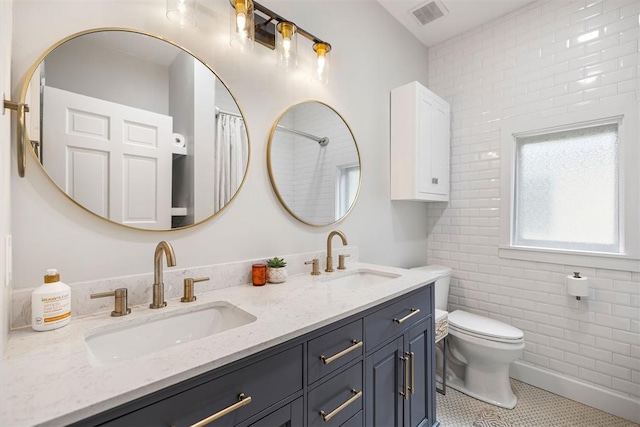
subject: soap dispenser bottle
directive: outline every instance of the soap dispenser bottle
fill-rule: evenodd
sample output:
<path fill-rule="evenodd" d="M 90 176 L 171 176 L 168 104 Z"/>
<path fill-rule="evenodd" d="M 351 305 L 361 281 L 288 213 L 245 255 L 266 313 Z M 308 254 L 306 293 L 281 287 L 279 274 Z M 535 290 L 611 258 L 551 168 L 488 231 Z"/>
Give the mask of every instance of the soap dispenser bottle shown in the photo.
<path fill-rule="evenodd" d="M 34 290 L 32 294 L 32 328 L 37 331 L 46 331 L 63 327 L 69 323 L 71 315 L 71 288 L 67 285 L 60 281 L 60 277 L 57 269 L 48 269 L 47 273 L 44 277 L 44 284 Z"/>

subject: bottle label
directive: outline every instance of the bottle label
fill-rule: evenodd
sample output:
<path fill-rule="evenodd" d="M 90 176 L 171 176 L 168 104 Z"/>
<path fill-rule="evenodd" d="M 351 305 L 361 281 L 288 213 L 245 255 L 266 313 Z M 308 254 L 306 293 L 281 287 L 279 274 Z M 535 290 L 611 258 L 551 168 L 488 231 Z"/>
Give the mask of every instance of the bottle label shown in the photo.
<path fill-rule="evenodd" d="M 42 317 L 38 316 L 35 319 L 36 324 L 51 324 L 65 319 L 71 316 L 70 305 L 70 294 L 63 294 L 65 295 L 45 296 L 41 297 L 40 299 L 43 309 L 43 313 Z"/>

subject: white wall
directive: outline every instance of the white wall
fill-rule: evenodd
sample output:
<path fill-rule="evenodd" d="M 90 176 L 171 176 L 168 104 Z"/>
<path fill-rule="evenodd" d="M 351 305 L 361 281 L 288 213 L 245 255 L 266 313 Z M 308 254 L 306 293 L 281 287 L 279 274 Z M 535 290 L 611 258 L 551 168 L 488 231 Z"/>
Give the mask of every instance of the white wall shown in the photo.
<path fill-rule="evenodd" d="M 608 0 L 595 2 L 547 0 L 535 3 L 429 49 L 429 88 L 449 101 L 452 107 L 452 149 L 451 202 L 432 205 L 429 211 L 429 262 L 453 266 L 454 274 L 449 302 L 450 309 L 461 308 L 502 320 L 524 330 L 526 343 L 523 364 L 536 367 L 556 379 L 556 385 L 567 379 L 589 384 L 604 396 L 610 392 L 628 399 L 617 399 L 627 416 L 640 420 L 640 274 L 629 272 L 510 260 L 498 258 L 499 221 L 504 212 L 500 212 L 500 128 L 505 118 L 528 116 L 533 120 L 539 117 L 640 99 L 638 50 L 640 1 L 634 0 Z M 589 298 L 580 302 L 565 295 L 564 278 L 575 270 L 593 279 Z M 580 43 L 578 36 L 599 31 L 596 39 Z M 604 397 L 599 405 L 610 402 Z"/>
<path fill-rule="evenodd" d="M 427 50 L 374 1 L 264 1 L 265 5 L 333 44 L 330 85 L 312 84 L 302 71 L 286 74 L 276 67 L 274 52 L 258 45 L 252 53 L 242 54 L 229 48 L 228 31 L 230 7 L 227 0 L 200 1 L 199 25 L 194 29 L 179 29 L 165 20 L 165 0 L 117 2 L 111 1 L 42 1 L 20 0 L 15 3 L 13 56 L 14 90 L 19 89 L 19 79 L 42 51 L 68 34 L 93 27 L 112 26 L 131 27 L 154 33 L 174 41 L 198 55 L 215 69 L 234 94 L 247 119 L 251 148 L 248 176 L 238 196 L 228 208 L 211 221 L 190 229 L 165 233 L 133 230 L 110 224 L 80 209 L 50 183 L 33 159 L 29 156 L 26 179 L 12 178 L 14 225 L 14 288 L 34 287 L 41 282 L 44 269 L 56 266 L 66 282 L 151 272 L 154 246 L 162 239 L 170 240 L 176 251 L 178 268 L 323 249 L 329 231 L 338 227 L 345 232 L 350 244 L 360 246 L 360 258 L 365 261 L 400 266 L 422 264 L 427 258 L 426 204 L 390 203 L 389 198 L 389 90 L 412 80 L 427 81 Z M 335 107 L 351 125 L 360 148 L 363 167 L 363 180 L 359 200 L 348 218 L 335 227 L 310 227 L 293 220 L 280 205 L 270 185 L 266 164 L 266 147 L 270 128 L 281 112 L 291 105 L 307 99 L 317 99 Z M 301 38 L 297 51 L 311 55 L 311 43 Z M 371 52 L 367 46 L 376 46 L 376 52 Z"/>
<path fill-rule="evenodd" d="M 0 250 L 0 313 L 0 326 L 2 333 L 2 338 L 0 342 L 0 357 L 2 356 L 9 326 L 10 312 L 8 308 L 10 295 L 9 283 L 5 283 L 5 272 L 12 267 L 6 263 L 5 237 L 11 233 L 10 218 L 10 194 L 11 158 L 11 131 L 10 127 L 11 119 L 16 116 L 6 109 L 4 115 L 0 115 Z M 10 71 L 12 18 L 12 0 L 0 1 L 0 65 L 0 92 L 4 93 L 5 98 L 9 99 L 11 92 Z"/>

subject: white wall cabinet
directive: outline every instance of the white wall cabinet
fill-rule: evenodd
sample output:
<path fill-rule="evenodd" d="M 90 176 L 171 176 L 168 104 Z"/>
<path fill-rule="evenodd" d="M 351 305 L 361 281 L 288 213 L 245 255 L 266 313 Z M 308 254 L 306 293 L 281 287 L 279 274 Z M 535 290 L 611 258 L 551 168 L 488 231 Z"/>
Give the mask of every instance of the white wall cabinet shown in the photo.
<path fill-rule="evenodd" d="M 450 171 L 450 107 L 447 102 L 417 82 L 413 82 L 391 90 L 391 200 L 449 201 Z"/>

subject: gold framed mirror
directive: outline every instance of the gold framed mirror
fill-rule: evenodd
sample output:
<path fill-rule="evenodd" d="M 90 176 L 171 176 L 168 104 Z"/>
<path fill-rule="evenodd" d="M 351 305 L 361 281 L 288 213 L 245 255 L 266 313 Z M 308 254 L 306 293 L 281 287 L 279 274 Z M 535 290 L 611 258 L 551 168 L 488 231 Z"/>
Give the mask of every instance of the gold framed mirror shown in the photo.
<path fill-rule="evenodd" d="M 318 101 L 310 100 L 291 106 L 278 117 L 271 130 L 267 151 L 268 170 L 273 189 L 284 208 L 294 217 L 303 223 L 314 226 L 324 226 L 333 224 L 343 219 L 352 209 L 359 193 L 361 181 L 361 161 L 358 147 L 350 127 L 339 113 L 327 104 Z"/>
<path fill-rule="evenodd" d="M 41 55 L 27 74 L 20 99 L 30 107 L 26 126 L 32 152 L 53 183 L 79 206 L 111 222 L 142 230 L 172 230 L 190 227 L 212 218 L 229 205 L 240 190 L 245 179 L 250 157 L 250 144 L 243 114 L 234 97 L 213 69 L 186 49 L 161 37 L 131 29 L 115 28 L 98 28 L 74 34 L 58 42 Z"/>

